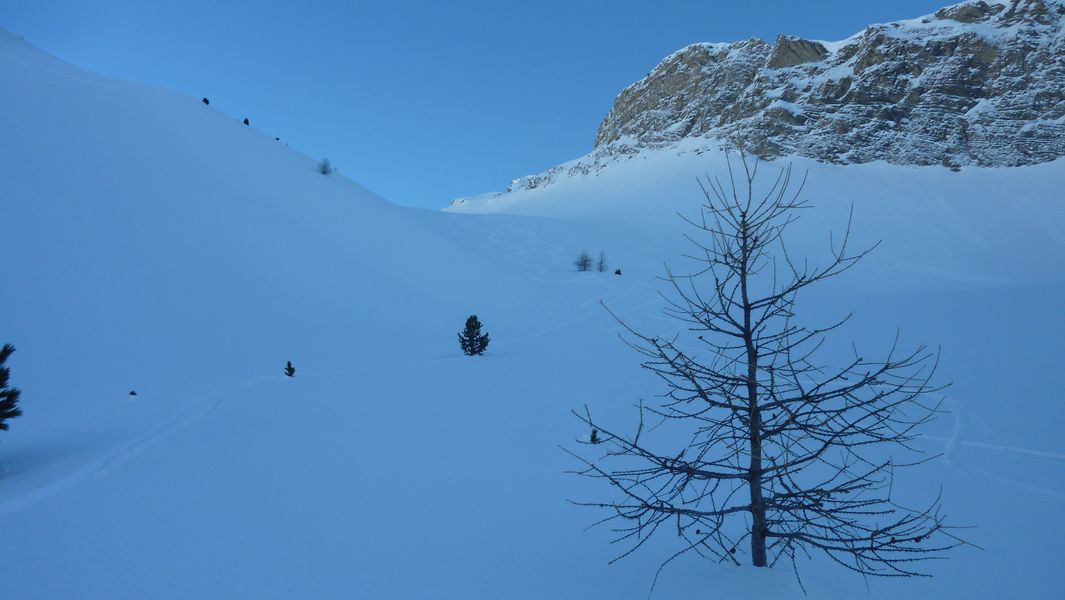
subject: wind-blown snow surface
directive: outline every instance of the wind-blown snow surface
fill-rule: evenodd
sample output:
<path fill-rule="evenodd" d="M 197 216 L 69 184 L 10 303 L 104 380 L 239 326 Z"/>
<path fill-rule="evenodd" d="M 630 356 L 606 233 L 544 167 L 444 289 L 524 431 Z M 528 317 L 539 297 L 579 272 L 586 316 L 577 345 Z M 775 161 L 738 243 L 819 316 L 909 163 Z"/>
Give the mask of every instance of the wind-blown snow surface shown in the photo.
<path fill-rule="evenodd" d="M 581 530 L 599 516 L 565 502 L 603 497 L 603 488 L 562 473 L 576 464 L 557 448 L 587 434 L 567 412 L 584 404 L 615 424 L 631 423 L 631 404 L 658 389 L 615 335 L 618 327 L 598 305 L 600 299 L 637 327 L 667 333 L 677 326 L 659 315 L 656 277 L 664 260 L 679 266 L 681 224 L 671 211 L 697 207 L 696 174 L 721 170 L 721 157 L 659 151 L 538 190 L 504 195 L 479 208 L 535 216 L 443 214 L 396 207 L 342 177 L 318 175 L 314 161 L 196 100 L 85 73 L 0 32 L 0 81 L 7 92 L 0 116 L 0 216 L 3 228 L 4 287 L 0 299 L 0 339 L 19 348 L 9 363 L 26 413 L 0 435 L 0 596 L 9 598 L 597 598 L 642 598 L 673 541 L 667 535 L 618 565 L 605 564 L 619 551 L 605 529 Z M 943 344 L 942 379 L 954 381 L 948 415 L 923 443 L 947 456 L 901 478 L 899 494 L 926 500 L 940 489 L 955 521 L 979 526 L 967 536 L 987 550 L 959 550 L 927 580 L 865 582 L 817 560 L 800 563 L 810 597 L 1055 597 L 1065 523 L 1065 448 L 1060 441 L 1062 362 L 1065 220 L 1058 192 L 1065 183 L 1063 163 L 990 171 L 801 164 L 812 169 L 806 196 L 817 203 L 793 239 L 813 255 L 825 247 L 818 227 L 840 223 L 853 200 L 857 241 L 885 240 L 869 263 L 802 305 L 815 320 L 855 311 L 844 342 L 882 350 L 900 325 L 905 343 Z M 801 597 L 790 569 L 725 568 L 694 559 L 676 561 L 664 571 L 656 598 Z M 478 313 L 493 338 L 486 357 L 459 356 L 455 335 L 469 313 Z M 573 273 L 571 261 L 581 249 L 602 250 L 624 276 Z M 294 380 L 280 375 L 286 359 L 298 368 Z"/>

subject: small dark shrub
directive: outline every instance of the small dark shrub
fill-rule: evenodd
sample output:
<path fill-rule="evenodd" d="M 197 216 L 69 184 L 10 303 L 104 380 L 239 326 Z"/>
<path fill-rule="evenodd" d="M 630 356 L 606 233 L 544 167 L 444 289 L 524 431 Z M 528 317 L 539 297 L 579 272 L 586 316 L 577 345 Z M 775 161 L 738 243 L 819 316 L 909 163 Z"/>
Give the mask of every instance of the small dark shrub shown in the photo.
<path fill-rule="evenodd" d="M 481 331 L 482 324 L 476 315 L 470 315 L 466 321 L 464 330 L 458 334 L 460 347 L 465 354 L 471 356 L 479 355 L 483 354 L 489 342 L 489 336 L 487 332 L 482 334 Z"/>
<path fill-rule="evenodd" d="M 6 421 L 22 415 L 22 411 L 18 406 L 18 402 L 20 394 L 20 390 L 9 386 L 10 369 L 5 364 L 7 360 L 16 349 L 10 344 L 5 344 L 0 350 L 0 431 L 7 430 L 9 427 Z"/>

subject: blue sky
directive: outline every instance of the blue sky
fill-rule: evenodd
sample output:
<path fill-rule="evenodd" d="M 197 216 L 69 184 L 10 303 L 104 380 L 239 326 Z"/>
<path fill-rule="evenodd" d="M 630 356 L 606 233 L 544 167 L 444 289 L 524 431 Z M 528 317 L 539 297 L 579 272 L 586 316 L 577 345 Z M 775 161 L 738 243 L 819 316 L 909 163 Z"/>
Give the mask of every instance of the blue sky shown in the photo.
<path fill-rule="evenodd" d="M 763 0 L 759 2 L 667 1 L 416 2 L 269 2 L 131 1 L 4 0 L 0 5 L 0 26 L 76 65 L 111 76 L 160 85 L 194 97 L 210 96 L 213 107 L 239 118 L 250 117 L 252 125 L 314 157 L 327 157 L 345 174 L 396 203 L 436 208 L 456 197 L 503 189 L 511 179 L 547 168 L 591 151 L 597 126 L 621 88 L 644 76 L 663 56 L 692 42 L 762 38 L 770 41 L 779 33 L 832 40 L 845 38 L 868 24 L 914 17 L 934 11 L 951 0 Z"/>

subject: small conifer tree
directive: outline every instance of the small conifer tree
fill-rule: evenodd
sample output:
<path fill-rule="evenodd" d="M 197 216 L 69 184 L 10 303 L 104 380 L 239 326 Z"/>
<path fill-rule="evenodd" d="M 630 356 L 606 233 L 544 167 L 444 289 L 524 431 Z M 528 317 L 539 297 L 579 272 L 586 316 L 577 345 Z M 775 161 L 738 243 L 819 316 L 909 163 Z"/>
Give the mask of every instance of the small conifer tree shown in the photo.
<path fill-rule="evenodd" d="M 482 324 L 476 315 L 470 315 L 466 321 L 464 330 L 458 334 L 460 346 L 464 354 L 471 356 L 479 355 L 483 354 L 489 342 L 489 335 L 486 333 L 481 333 Z"/>
<path fill-rule="evenodd" d="M 9 427 L 6 421 L 22 415 L 22 411 L 18 406 L 18 401 L 20 394 L 19 389 L 8 386 L 10 369 L 4 365 L 8 357 L 14 352 L 15 348 L 9 344 L 5 344 L 0 351 L 0 431 L 7 430 Z"/>
<path fill-rule="evenodd" d="M 605 272 L 607 269 L 607 264 L 605 256 L 605 252 L 600 251 L 599 257 L 595 267 L 598 272 Z"/>

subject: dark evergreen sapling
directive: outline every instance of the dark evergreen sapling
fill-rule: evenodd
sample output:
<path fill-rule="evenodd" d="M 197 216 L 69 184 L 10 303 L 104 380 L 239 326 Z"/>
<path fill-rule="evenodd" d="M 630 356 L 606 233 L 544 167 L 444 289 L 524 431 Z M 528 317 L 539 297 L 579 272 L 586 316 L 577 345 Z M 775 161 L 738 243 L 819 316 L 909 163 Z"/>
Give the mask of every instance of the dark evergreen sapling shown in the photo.
<path fill-rule="evenodd" d="M 486 333 L 481 333 L 482 324 L 476 315 L 471 315 L 466 321 L 464 330 L 458 334 L 460 346 L 464 354 L 471 356 L 483 354 L 489 342 L 489 335 Z"/>
<path fill-rule="evenodd" d="M 22 411 L 18 406 L 18 402 L 20 394 L 20 390 L 8 385 L 10 374 L 10 370 L 5 364 L 8 357 L 14 352 L 15 348 L 9 344 L 5 344 L 0 351 L 0 431 L 7 430 L 9 427 L 6 421 L 22 415 Z"/>

